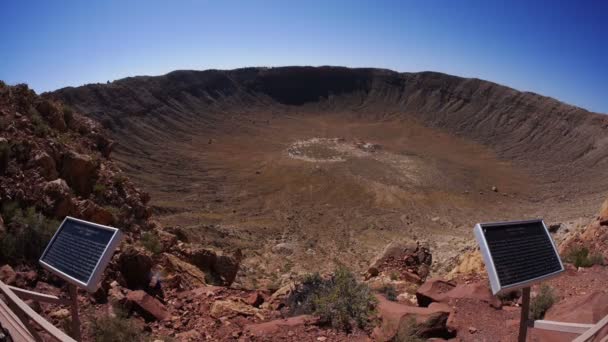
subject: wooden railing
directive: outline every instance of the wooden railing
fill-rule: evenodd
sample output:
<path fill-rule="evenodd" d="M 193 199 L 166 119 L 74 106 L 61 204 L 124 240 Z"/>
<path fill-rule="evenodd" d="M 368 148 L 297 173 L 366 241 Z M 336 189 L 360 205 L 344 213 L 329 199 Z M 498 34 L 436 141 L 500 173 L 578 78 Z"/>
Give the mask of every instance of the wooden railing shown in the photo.
<path fill-rule="evenodd" d="M 36 326 L 53 339 L 57 341 L 66 342 L 75 342 L 76 340 L 66 334 L 53 325 L 37 313 L 28 305 L 22 299 L 30 299 L 36 301 L 57 304 L 71 305 L 73 322 L 75 318 L 79 325 L 77 310 L 75 313 L 74 310 L 75 297 L 68 299 L 61 299 L 55 296 L 34 292 L 10 286 L 0 281 L 0 294 L 4 296 L 6 304 L 0 298 L 0 321 L 4 328 L 8 330 L 11 337 L 15 342 L 28 341 L 44 341 Z M 75 336 L 79 337 L 79 330 Z"/>

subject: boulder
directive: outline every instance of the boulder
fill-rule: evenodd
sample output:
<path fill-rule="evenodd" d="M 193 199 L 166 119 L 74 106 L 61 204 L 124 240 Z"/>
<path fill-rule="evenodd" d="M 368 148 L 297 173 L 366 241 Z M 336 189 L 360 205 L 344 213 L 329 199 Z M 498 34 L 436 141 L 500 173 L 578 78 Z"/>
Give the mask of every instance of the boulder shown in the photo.
<path fill-rule="evenodd" d="M 472 299 L 484 302 L 495 308 L 501 308 L 502 304 L 500 300 L 492 294 L 488 286 L 485 282 L 479 282 L 468 284 L 460 284 L 456 285 L 438 278 L 427 280 L 416 292 L 416 296 L 419 306 L 425 307 L 434 302 L 445 303 L 452 299 Z"/>
<path fill-rule="evenodd" d="M 126 297 L 127 303 L 132 305 L 132 308 L 139 312 L 146 321 L 151 321 L 156 320 L 160 321 L 168 319 L 170 315 L 165 306 L 159 301 L 145 292 L 146 291 L 138 290 L 136 291 L 129 291 Z"/>
<path fill-rule="evenodd" d="M 89 221 L 103 225 L 110 225 L 114 223 L 115 219 L 112 213 L 108 210 L 98 205 L 92 201 L 87 199 L 77 202 L 77 206 L 78 216 L 83 219 Z"/>
<path fill-rule="evenodd" d="M 276 254 L 285 255 L 289 255 L 293 254 L 294 250 L 294 248 L 293 244 L 287 243 L 280 243 L 272 247 L 272 252 Z"/>
<path fill-rule="evenodd" d="M 240 315 L 245 316 L 253 316 L 257 314 L 259 310 L 244 303 L 238 301 L 226 300 L 216 300 L 212 305 L 210 311 L 210 315 L 215 318 L 228 317 L 232 317 Z"/>
<path fill-rule="evenodd" d="M 151 270 L 153 263 L 151 258 L 145 251 L 132 247 L 130 247 L 120 254 L 118 261 L 119 270 L 123 277 L 128 288 L 134 290 L 147 288 L 151 277 Z"/>
<path fill-rule="evenodd" d="M 187 284 L 189 288 L 195 288 L 207 285 L 206 284 L 206 277 L 204 273 L 197 267 L 184 261 L 173 255 L 166 253 L 163 254 L 167 261 L 168 267 L 174 271 L 175 273 L 180 275 L 180 282 Z"/>
<path fill-rule="evenodd" d="M 242 256 L 241 251 L 237 250 L 233 255 L 226 255 L 222 252 L 204 248 L 186 248 L 181 251 L 187 258 L 190 263 L 196 266 L 204 272 L 217 280 L 221 285 L 230 286 L 234 281 L 239 269 Z"/>
<path fill-rule="evenodd" d="M 412 319 L 419 333 L 419 337 L 427 338 L 436 337 L 443 337 L 445 338 L 454 337 L 455 331 L 451 330 L 447 325 L 448 318 L 452 310 L 448 305 L 436 303 L 428 307 L 419 307 L 397 303 L 388 300 L 381 295 L 376 295 L 378 302 L 377 310 L 382 323 L 375 328 L 372 334 L 372 340 L 379 341 L 406 340 L 408 336 L 404 336 L 404 339 L 396 339 L 398 334 L 403 334 L 402 330 L 407 330 L 405 325 L 412 324 Z"/>
<path fill-rule="evenodd" d="M 17 279 L 17 275 L 16 273 L 11 266 L 7 264 L 1 267 L 0 268 L 0 281 L 1 281 L 8 285 L 15 285 L 16 279 Z"/>
<path fill-rule="evenodd" d="M 282 319 L 278 319 L 262 323 L 252 324 L 246 325 L 244 328 L 245 333 L 256 337 L 271 336 L 277 333 L 282 329 L 292 329 L 303 326 L 314 325 L 318 324 L 318 318 L 308 315 L 301 315 Z"/>
<path fill-rule="evenodd" d="M 73 214 L 76 210 L 76 205 L 72 197 L 71 190 L 67 183 L 62 179 L 55 179 L 44 184 L 43 189 L 44 195 L 43 200 L 47 208 L 50 215 L 61 220 L 66 216 Z"/>
<path fill-rule="evenodd" d="M 383 273 L 394 275 L 401 279 L 417 283 L 424 281 L 429 273 L 432 260 L 432 256 L 428 248 L 421 246 L 419 242 L 409 241 L 411 242 L 392 242 L 385 247 L 372 261 L 368 269 L 366 277 L 368 279 L 375 277 Z"/>
<path fill-rule="evenodd" d="M 96 182 L 99 163 L 89 156 L 71 151 L 64 155 L 62 160 L 61 177 L 65 179 L 72 189 L 78 194 L 87 197 L 91 192 Z"/>
<path fill-rule="evenodd" d="M 445 294 L 454 289 L 457 286 L 453 283 L 437 278 L 432 278 L 434 279 L 427 280 L 424 284 L 420 286 L 416 293 L 416 297 L 418 302 L 418 305 L 422 307 L 428 307 L 431 303 L 436 302 L 440 302 L 445 300 Z"/>
<path fill-rule="evenodd" d="M 44 178 L 48 180 L 52 180 L 57 179 L 58 175 L 56 166 L 55 161 L 50 155 L 43 151 L 38 151 L 34 156 L 32 160 L 30 160 L 30 167 L 36 167 L 41 170 L 41 174 Z"/>

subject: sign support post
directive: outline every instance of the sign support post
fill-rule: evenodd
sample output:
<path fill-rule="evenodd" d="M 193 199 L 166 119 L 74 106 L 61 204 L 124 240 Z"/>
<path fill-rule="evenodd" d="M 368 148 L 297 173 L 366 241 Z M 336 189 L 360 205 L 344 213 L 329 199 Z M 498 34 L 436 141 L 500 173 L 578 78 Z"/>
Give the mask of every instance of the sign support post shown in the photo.
<path fill-rule="evenodd" d="M 73 338 L 78 341 L 81 341 L 81 335 L 80 322 L 78 310 L 78 306 L 77 287 L 72 284 L 68 284 L 69 291 L 71 303 L 72 333 Z"/>
<path fill-rule="evenodd" d="M 519 334 L 518 338 L 518 342 L 525 342 L 527 337 L 527 332 L 529 316 L 530 304 L 530 287 L 524 287 L 522 290 L 522 301 L 520 321 Z"/>

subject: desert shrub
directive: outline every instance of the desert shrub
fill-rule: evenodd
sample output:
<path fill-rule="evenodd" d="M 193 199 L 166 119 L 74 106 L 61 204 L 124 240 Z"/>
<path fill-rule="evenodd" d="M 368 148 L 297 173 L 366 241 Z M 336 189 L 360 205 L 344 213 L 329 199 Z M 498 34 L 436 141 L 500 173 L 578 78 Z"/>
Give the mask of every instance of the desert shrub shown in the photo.
<path fill-rule="evenodd" d="M 133 320 L 128 318 L 123 313 L 119 313 L 114 317 L 107 315 L 100 316 L 92 319 L 92 329 L 94 340 L 98 342 L 133 341 L 138 341 L 142 340 L 142 333 Z"/>
<path fill-rule="evenodd" d="M 512 302 L 516 300 L 521 297 L 521 290 L 515 290 L 513 291 L 512 291 L 501 293 L 497 295 L 498 298 L 503 304 L 508 302 Z"/>
<path fill-rule="evenodd" d="M 398 295 L 396 290 L 394 286 L 390 284 L 384 284 L 380 289 L 380 291 L 388 300 L 393 301 L 397 301 L 397 297 Z"/>
<path fill-rule="evenodd" d="M 30 114 L 31 115 L 31 119 L 34 129 L 34 133 L 36 136 L 43 137 L 49 133 L 50 132 L 50 128 L 49 127 L 42 117 L 38 113 L 38 112 L 33 110 Z"/>
<path fill-rule="evenodd" d="M 7 142 L 3 142 L 1 143 L 0 144 L 0 174 L 4 173 L 4 171 L 7 167 L 11 156 L 11 144 Z"/>
<path fill-rule="evenodd" d="M 2 204 L 1 210 L 2 216 L 6 223 L 9 223 L 18 211 L 21 211 L 21 209 L 18 202 L 14 201 L 7 201 Z"/>
<path fill-rule="evenodd" d="M 6 206 L 3 205 L 2 212 L 7 214 L 7 223 L 10 228 L 0 242 L 0 260 L 10 261 L 14 263 L 21 262 L 36 262 L 41 255 L 52 236 L 59 225 L 58 221 L 46 217 L 42 214 L 37 212 L 33 206 L 23 210 L 13 203 Z"/>
<path fill-rule="evenodd" d="M 318 273 L 306 277 L 294 293 L 290 301 L 297 313 L 312 313 L 320 318 L 321 323 L 330 325 L 334 327 L 348 332 L 357 327 L 364 329 L 372 328 L 377 301 L 366 284 L 358 282 L 354 274 L 344 267 L 339 267 L 330 278 L 324 279 Z"/>
<path fill-rule="evenodd" d="M 587 247 L 579 246 L 575 246 L 566 252 L 565 261 L 571 263 L 576 267 L 590 267 L 594 265 L 604 265 L 604 259 L 602 255 L 598 253 L 591 253 Z"/>
<path fill-rule="evenodd" d="M 540 288 L 538 295 L 531 300 L 530 307 L 530 311 L 531 319 L 536 320 L 542 319 L 545 313 L 557 300 L 554 290 L 550 286 L 543 284 Z"/>
<path fill-rule="evenodd" d="M 162 246 L 158 238 L 154 233 L 150 232 L 144 232 L 141 236 L 140 240 L 142 244 L 146 249 L 154 254 L 158 254 L 162 252 Z"/>
<path fill-rule="evenodd" d="M 105 185 L 100 183 L 96 183 L 93 188 L 93 191 L 96 196 L 100 197 L 104 194 L 106 190 L 106 186 Z"/>
<path fill-rule="evenodd" d="M 74 113 L 72 109 L 70 107 L 64 106 L 63 109 L 64 121 L 68 124 L 72 121 L 74 117 Z"/>

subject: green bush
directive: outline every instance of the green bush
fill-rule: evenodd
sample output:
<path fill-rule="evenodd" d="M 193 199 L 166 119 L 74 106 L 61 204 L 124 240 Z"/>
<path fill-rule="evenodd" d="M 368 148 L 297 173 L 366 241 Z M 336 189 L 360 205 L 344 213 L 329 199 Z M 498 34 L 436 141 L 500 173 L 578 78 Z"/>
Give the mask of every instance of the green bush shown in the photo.
<path fill-rule="evenodd" d="M 0 174 L 3 174 L 6 169 L 8 166 L 11 155 L 11 144 L 6 142 L 2 142 L 4 143 L 0 143 Z"/>
<path fill-rule="evenodd" d="M 72 121 L 74 117 L 74 113 L 72 109 L 71 108 L 64 105 L 63 109 L 64 121 L 68 124 Z"/>
<path fill-rule="evenodd" d="M 530 313 L 531 319 L 536 320 L 542 319 L 547 310 L 557 301 L 557 297 L 554 292 L 553 288 L 547 285 L 543 284 L 540 288 L 538 295 L 531 300 L 530 307 Z"/>
<path fill-rule="evenodd" d="M 97 197 L 102 197 L 106 190 L 106 186 L 103 184 L 97 183 L 94 186 L 93 191 Z"/>
<path fill-rule="evenodd" d="M 37 212 L 34 207 L 29 207 L 24 212 L 17 204 L 10 202 L 2 206 L 3 217 L 6 217 L 6 223 L 9 228 L 7 232 L 0 242 L 0 260 L 9 261 L 12 263 L 25 262 L 36 262 L 40 257 L 46 246 L 59 225 L 58 221 L 46 218 L 45 216 Z"/>
<path fill-rule="evenodd" d="M 140 240 L 143 246 L 148 250 L 154 254 L 158 254 L 162 252 L 162 246 L 158 238 L 154 233 L 148 232 L 144 232 L 141 236 L 141 240 Z"/>
<path fill-rule="evenodd" d="M 92 331 L 94 339 L 97 342 L 134 341 L 141 341 L 143 336 L 141 331 L 132 319 L 127 318 L 125 314 L 118 314 L 114 317 L 106 315 L 92 319 Z"/>
<path fill-rule="evenodd" d="M 565 261 L 571 263 L 576 267 L 590 267 L 594 265 L 604 265 L 604 259 L 602 255 L 598 253 L 591 253 L 587 247 L 576 246 L 567 251 L 565 258 Z"/>
<path fill-rule="evenodd" d="M 33 111 L 29 114 L 31 114 L 31 120 L 34 127 L 34 132 L 36 136 L 43 137 L 47 135 L 50 131 L 50 129 L 46 122 L 44 120 L 37 111 Z"/>
<path fill-rule="evenodd" d="M 383 293 L 386 298 L 391 301 L 397 301 L 397 297 L 398 295 L 396 290 L 394 286 L 390 284 L 386 284 L 380 288 L 380 292 Z"/>
<path fill-rule="evenodd" d="M 298 313 L 312 313 L 320 318 L 321 323 L 330 325 L 336 328 L 348 332 L 357 327 L 364 329 L 370 329 L 374 324 L 375 308 L 377 301 L 366 284 L 358 282 L 353 273 L 343 267 L 339 267 L 330 279 L 323 279 L 318 273 L 306 277 L 296 290 L 290 299 L 292 310 Z"/>

